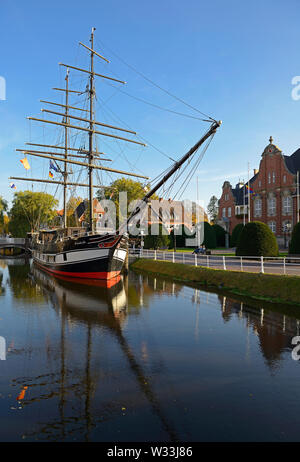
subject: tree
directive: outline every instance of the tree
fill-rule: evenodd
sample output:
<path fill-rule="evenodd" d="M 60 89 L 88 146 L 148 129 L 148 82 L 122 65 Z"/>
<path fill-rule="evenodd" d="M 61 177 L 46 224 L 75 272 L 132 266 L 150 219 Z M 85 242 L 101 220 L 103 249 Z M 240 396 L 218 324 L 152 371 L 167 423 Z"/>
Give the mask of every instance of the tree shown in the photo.
<path fill-rule="evenodd" d="M 25 237 L 27 232 L 36 231 L 42 226 L 49 226 L 57 213 L 56 208 L 59 202 L 51 195 L 43 192 L 22 191 L 15 193 L 12 206 L 9 213 L 9 230 L 14 237 Z"/>
<path fill-rule="evenodd" d="M 144 185 L 138 181 L 130 179 L 125 178 L 121 178 L 112 182 L 110 186 L 104 190 L 97 190 L 96 195 L 97 198 L 100 202 L 103 198 L 112 200 L 115 204 L 116 210 L 117 228 L 119 225 L 119 205 L 120 207 L 119 198 L 119 193 L 123 192 L 127 192 L 127 205 L 128 205 L 133 201 L 142 199 L 150 188 L 150 185 Z M 158 199 L 158 195 L 153 195 L 150 199 Z M 126 218 L 129 216 L 131 212 L 129 212 L 127 207 L 127 214 Z M 122 217 L 123 220 L 126 217 Z"/>
<path fill-rule="evenodd" d="M 298 222 L 294 227 L 292 231 L 290 244 L 289 245 L 289 253 L 292 254 L 300 254 L 300 222 Z"/>
<path fill-rule="evenodd" d="M 264 223 L 256 221 L 258 222 L 251 222 L 246 224 L 243 228 L 239 238 L 238 243 L 236 250 L 236 255 L 243 256 L 278 256 L 278 246 L 277 241 L 275 236 L 269 227 Z"/>
<path fill-rule="evenodd" d="M 3 224 L 4 222 L 4 212 L 6 212 L 8 207 L 8 205 L 7 201 L 2 198 L 2 196 L 0 196 L 0 224 Z"/>
<path fill-rule="evenodd" d="M 204 239 L 202 243 L 202 245 L 204 245 L 206 249 L 211 249 L 216 248 L 217 244 L 216 240 L 216 236 L 214 228 L 208 222 L 204 222 Z"/>
<path fill-rule="evenodd" d="M 70 227 L 74 227 L 78 226 L 78 221 L 76 216 L 75 215 L 75 211 L 79 204 L 83 201 L 81 197 L 76 197 L 72 196 L 68 199 L 66 210 L 67 208 L 67 226 Z"/>
<path fill-rule="evenodd" d="M 149 225 L 148 230 L 148 234 L 145 236 L 144 241 L 144 247 L 147 249 L 154 248 L 152 249 L 167 248 L 169 247 L 170 238 L 168 232 L 165 227 L 161 224 L 159 224 L 159 234 L 157 235 L 152 235 L 150 234 L 151 228 Z"/>
<path fill-rule="evenodd" d="M 213 195 L 210 199 L 210 200 L 207 207 L 207 212 L 209 216 L 211 222 L 215 222 L 218 216 L 218 201 L 217 197 Z"/>
<path fill-rule="evenodd" d="M 243 229 L 244 225 L 245 224 L 240 223 L 236 225 L 233 230 L 232 233 L 230 240 L 230 246 L 232 247 L 236 247 L 238 244 L 238 240 Z"/>
<path fill-rule="evenodd" d="M 225 237 L 226 233 L 223 227 L 217 224 L 215 224 L 211 227 L 214 229 L 216 237 L 216 240 L 217 246 L 222 247 L 226 246 L 225 245 Z"/>

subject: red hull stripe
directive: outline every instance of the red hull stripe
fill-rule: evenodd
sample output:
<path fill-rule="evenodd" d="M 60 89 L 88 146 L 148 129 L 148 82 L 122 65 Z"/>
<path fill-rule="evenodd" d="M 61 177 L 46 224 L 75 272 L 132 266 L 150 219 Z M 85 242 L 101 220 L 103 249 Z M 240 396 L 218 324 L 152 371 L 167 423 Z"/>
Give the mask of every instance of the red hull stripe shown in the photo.
<path fill-rule="evenodd" d="M 64 276 L 68 276 L 76 278 L 97 279 L 110 279 L 116 277 L 120 274 L 120 271 L 102 272 L 69 272 L 54 270 L 44 266 L 39 263 L 38 263 L 43 269 L 52 273 Z"/>

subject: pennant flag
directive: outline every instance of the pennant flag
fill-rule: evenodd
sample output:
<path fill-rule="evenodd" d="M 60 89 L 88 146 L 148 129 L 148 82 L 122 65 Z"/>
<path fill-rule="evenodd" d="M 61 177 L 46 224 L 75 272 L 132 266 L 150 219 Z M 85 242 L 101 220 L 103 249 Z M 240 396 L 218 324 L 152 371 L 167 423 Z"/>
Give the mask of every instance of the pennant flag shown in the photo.
<path fill-rule="evenodd" d="M 50 159 L 50 169 L 51 169 L 57 172 L 60 171 L 58 169 L 52 161 Z"/>
<path fill-rule="evenodd" d="M 109 199 L 112 199 L 113 195 L 114 197 L 114 192 L 113 190 L 109 197 Z"/>
<path fill-rule="evenodd" d="M 26 170 L 30 169 L 30 166 L 28 161 L 26 157 L 24 157 L 24 158 L 20 160 L 20 161 L 23 165 Z"/>
<path fill-rule="evenodd" d="M 17 189 L 15 184 L 14 183 L 10 183 L 10 185 L 9 185 L 11 189 Z"/>
<path fill-rule="evenodd" d="M 52 178 L 54 177 L 53 173 L 49 170 L 49 177 Z"/>

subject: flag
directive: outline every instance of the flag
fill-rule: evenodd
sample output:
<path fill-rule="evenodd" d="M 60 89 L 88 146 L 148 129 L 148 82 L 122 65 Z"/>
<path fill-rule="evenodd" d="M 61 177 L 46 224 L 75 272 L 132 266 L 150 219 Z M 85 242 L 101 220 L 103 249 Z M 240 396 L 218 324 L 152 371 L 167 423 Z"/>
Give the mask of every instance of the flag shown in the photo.
<path fill-rule="evenodd" d="M 30 169 L 30 166 L 28 161 L 26 157 L 24 157 L 24 158 L 20 160 L 20 161 L 23 165 L 26 170 Z"/>
<path fill-rule="evenodd" d="M 17 189 L 15 184 L 14 183 L 10 183 L 10 185 L 9 185 L 11 189 Z"/>
<path fill-rule="evenodd" d="M 49 177 L 52 178 L 54 177 L 53 173 L 49 170 Z"/>
<path fill-rule="evenodd" d="M 58 169 L 52 161 L 50 159 L 50 169 L 52 169 L 57 172 L 60 171 Z"/>
<path fill-rule="evenodd" d="M 110 201 L 114 195 L 114 191 L 113 190 L 109 197 Z"/>
<path fill-rule="evenodd" d="M 84 214 L 86 209 L 86 205 L 84 201 L 80 203 L 77 207 L 74 213 L 75 213 L 78 219 L 80 219 L 83 215 Z"/>
<path fill-rule="evenodd" d="M 247 185 L 246 186 L 246 187 L 248 190 L 250 194 L 255 194 L 254 190 Z"/>

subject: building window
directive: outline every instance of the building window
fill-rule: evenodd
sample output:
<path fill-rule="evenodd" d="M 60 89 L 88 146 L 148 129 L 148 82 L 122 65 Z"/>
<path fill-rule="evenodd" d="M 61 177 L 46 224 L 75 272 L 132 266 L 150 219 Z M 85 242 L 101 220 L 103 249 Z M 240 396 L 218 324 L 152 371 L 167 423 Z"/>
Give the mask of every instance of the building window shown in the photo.
<path fill-rule="evenodd" d="M 274 221 L 272 221 L 268 223 L 269 228 L 270 228 L 273 233 L 276 233 L 276 222 Z"/>
<path fill-rule="evenodd" d="M 259 198 L 257 198 L 254 202 L 254 216 L 256 217 L 260 217 L 262 213 L 262 200 Z"/>
<path fill-rule="evenodd" d="M 271 175 L 272 174 L 268 173 L 268 182 L 270 185 L 271 181 Z"/>
<path fill-rule="evenodd" d="M 258 185 L 260 188 L 261 186 L 261 180 L 259 180 Z"/>
<path fill-rule="evenodd" d="M 282 211 L 283 215 L 290 215 L 292 212 L 292 197 L 290 196 L 284 196 L 282 200 Z"/>
<path fill-rule="evenodd" d="M 228 198 L 228 194 L 225 194 L 225 198 L 224 196 L 225 200 L 226 201 L 227 201 L 229 197 Z"/>
<path fill-rule="evenodd" d="M 286 175 L 283 175 L 283 183 L 286 183 Z"/>
<path fill-rule="evenodd" d="M 275 177 L 275 172 L 273 172 L 272 177 L 273 183 L 275 183 L 276 175 Z"/>
<path fill-rule="evenodd" d="M 225 217 L 226 217 L 226 208 L 223 208 L 222 211 L 222 216 Z"/>
<path fill-rule="evenodd" d="M 268 215 L 271 216 L 276 215 L 276 198 L 272 197 L 268 199 Z"/>
<path fill-rule="evenodd" d="M 228 207 L 228 217 L 231 217 L 231 207 Z"/>

